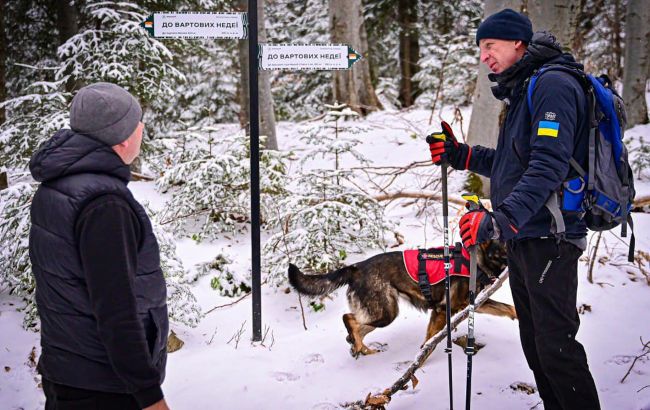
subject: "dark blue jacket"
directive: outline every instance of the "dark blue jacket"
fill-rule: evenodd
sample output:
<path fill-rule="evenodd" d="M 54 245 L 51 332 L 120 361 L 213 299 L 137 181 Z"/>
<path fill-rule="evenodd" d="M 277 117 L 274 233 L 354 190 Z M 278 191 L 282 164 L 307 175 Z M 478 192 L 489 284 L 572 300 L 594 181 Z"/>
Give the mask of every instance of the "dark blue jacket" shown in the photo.
<path fill-rule="evenodd" d="M 128 190 L 129 169 L 110 147 L 70 130 L 61 130 L 35 153 L 30 163 L 30 169 L 34 178 L 41 183 L 32 201 L 29 252 L 36 283 L 36 301 L 41 323 L 41 338 L 42 352 L 38 367 L 44 378 L 55 383 L 89 390 L 134 394 L 140 404 L 161 398 L 160 386 L 164 377 L 168 325 L 165 281 L 160 267 L 159 248 L 146 212 Z M 108 198 L 103 225 L 94 231 L 94 249 L 81 248 L 77 222 L 94 203 L 94 210 L 101 209 L 101 198 Z M 133 232 L 137 232 L 134 248 L 115 253 L 106 232 L 121 221 Z M 124 351 L 137 355 L 138 363 L 131 363 L 118 356 Z M 104 285 L 92 286 L 101 270 L 105 277 Z M 110 213 L 125 211 L 128 217 L 119 219 Z M 123 261 L 115 259 L 126 254 L 129 260 Z"/>
<path fill-rule="evenodd" d="M 587 97 L 578 79 L 571 74 L 556 70 L 547 72 L 540 76 L 535 86 L 532 99 L 533 110 L 531 116 L 526 97 L 528 79 L 540 67 L 547 64 L 562 64 L 582 69 L 582 65 L 576 63 L 571 55 L 562 53 L 554 38 L 536 33 L 523 58 L 499 75 L 490 74 L 490 79 L 498 83 L 493 89 L 495 97 L 507 103 L 507 114 L 500 128 L 497 147 L 493 149 L 477 146 L 471 148 L 468 169 L 489 178 L 491 183 L 491 201 L 503 240 L 551 236 L 553 220 L 544 204 L 552 193 L 557 190 L 570 173 L 569 159 L 573 156 L 582 166 L 586 166 L 588 132 Z M 567 238 L 583 238 L 586 234 L 586 225 L 578 216 L 564 215 Z"/>

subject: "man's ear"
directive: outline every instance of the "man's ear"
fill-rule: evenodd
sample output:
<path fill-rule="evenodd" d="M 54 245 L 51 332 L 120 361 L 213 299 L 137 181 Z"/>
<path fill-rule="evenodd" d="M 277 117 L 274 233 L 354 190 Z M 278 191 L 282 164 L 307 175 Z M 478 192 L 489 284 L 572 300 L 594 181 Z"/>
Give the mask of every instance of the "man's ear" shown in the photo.
<path fill-rule="evenodd" d="M 518 50 L 526 47 L 524 42 L 520 40 L 515 40 L 515 49 Z"/>

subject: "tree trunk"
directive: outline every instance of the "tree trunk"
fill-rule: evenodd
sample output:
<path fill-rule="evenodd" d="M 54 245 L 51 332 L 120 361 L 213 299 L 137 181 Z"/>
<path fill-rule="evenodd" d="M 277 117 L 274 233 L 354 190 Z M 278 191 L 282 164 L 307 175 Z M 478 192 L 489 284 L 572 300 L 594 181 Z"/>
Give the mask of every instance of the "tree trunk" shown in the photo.
<path fill-rule="evenodd" d="M 629 0 L 627 8 L 625 42 L 625 61 L 623 81 L 623 97 L 626 102 L 627 120 L 627 127 L 648 123 L 648 108 L 646 102 L 646 86 L 650 73 L 650 23 L 650 8 L 645 4 L 645 0 Z"/>
<path fill-rule="evenodd" d="M 420 93 L 418 85 L 412 81 L 412 77 L 419 71 L 419 67 L 418 62 L 420 58 L 419 45 L 419 31 L 417 25 L 417 12 L 418 0 L 399 0 L 397 5 L 398 9 L 398 22 L 400 26 L 400 42 L 399 51 L 401 75 L 400 85 L 399 100 L 403 107 L 409 107 L 413 105 L 414 101 Z"/>
<path fill-rule="evenodd" d="M 5 171 L 1 172 L 0 173 L 0 190 L 4 190 L 4 189 L 8 188 L 8 181 L 7 172 Z"/>
<path fill-rule="evenodd" d="M 349 69 L 335 71 L 333 84 L 335 100 L 347 104 L 353 109 L 363 115 L 382 108 L 371 81 L 369 62 L 367 58 L 362 58 Z M 346 44 L 350 46 L 363 56 L 367 56 L 368 50 L 367 34 L 362 13 L 362 0 L 329 0 L 329 22 L 331 39 L 334 44 Z"/>
<path fill-rule="evenodd" d="M 78 26 L 77 22 L 78 18 L 78 14 L 75 6 L 71 5 L 69 0 L 55 1 L 57 16 L 57 26 L 59 33 L 59 44 L 64 44 L 69 38 L 78 33 Z"/>
<path fill-rule="evenodd" d="M 529 0 L 527 6 L 528 15 L 533 24 L 534 31 L 548 31 L 554 34 L 565 50 L 570 50 L 572 45 L 576 42 L 575 37 L 577 35 L 578 17 L 581 11 L 579 0 Z"/>
<path fill-rule="evenodd" d="M 278 150 L 276 132 L 276 128 L 274 110 L 274 106 L 271 92 L 269 72 L 261 70 L 258 73 L 259 101 L 260 127 L 260 136 L 267 136 L 264 145 L 266 149 Z M 239 119 L 241 127 L 246 129 L 248 135 L 250 132 L 249 112 L 250 108 L 249 89 L 250 85 L 249 72 L 248 40 L 238 40 L 240 74 L 239 95 L 240 107 Z M 258 43 L 266 43 L 264 4 L 264 0 L 258 0 L 257 4 L 258 24 Z M 248 5 L 248 0 L 237 0 L 236 11 L 243 12 L 247 11 Z"/>
<path fill-rule="evenodd" d="M 473 104 L 468 133 L 467 142 L 471 145 L 480 145 L 493 148 L 496 147 L 499 130 L 499 116 L 503 108 L 504 104 L 493 96 L 491 89 L 492 84 L 487 77 L 490 71 L 484 64 L 480 63 L 479 73 L 473 99 Z M 484 8 L 484 18 L 485 18 L 505 8 L 511 8 L 517 11 L 520 11 L 525 0 L 486 0 Z M 490 188 L 489 178 L 480 177 L 482 183 L 484 196 L 489 196 Z"/>
<path fill-rule="evenodd" d="M 6 14 L 5 7 L 5 0 L 0 0 L 0 10 L 2 11 L 0 14 L 0 102 L 7 100 L 6 77 L 5 70 L 7 59 L 7 43 L 5 27 L 5 18 Z M 0 124 L 4 123 L 6 119 L 5 108 L 1 106 L 0 111 Z"/>
<path fill-rule="evenodd" d="M 78 20 L 79 16 L 75 5 L 71 5 L 69 0 L 54 1 L 54 5 L 57 15 L 56 24 L 59 34 L 59 45 L 62 45 L 71 37 L 78 33 Z M 66 82 L 66 91 L 71 92 L 82 87 L 82 84 L 74 81 L 71 79 Z"/>
<path fill-rule="evenodd" d="M 260 70 L 258 75 L 259 77 L 259 92 L 260 114 L 260 136 L 266 136 L 265 145 L 266 149 L 278 150 L 276 134 L 276 123 L 274 111 L 274 105 L 271 91 L 270 80 L 270 72 L 265 70 Z M 258 26 L 258 37 L 259 43 L 267 43 L 267 38 L 265 28 L 264 0 L 257 0 Z"/>

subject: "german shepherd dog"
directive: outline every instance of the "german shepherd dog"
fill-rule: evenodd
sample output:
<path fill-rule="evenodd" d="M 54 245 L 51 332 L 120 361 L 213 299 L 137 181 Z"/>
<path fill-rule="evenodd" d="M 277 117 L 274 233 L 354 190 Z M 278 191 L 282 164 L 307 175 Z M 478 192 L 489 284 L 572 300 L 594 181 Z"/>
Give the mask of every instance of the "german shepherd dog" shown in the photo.
<path fill-rule="evenodd" d="M 398 316 L 398 299 L 402 297 L 418 310 L 425 311 L 431 309 L 431 317 L 427 328 L 425 342 L 445 327 L 446 323 L 445 306 L 445 281 L 431 286 L 434 308 L 432 309 L 420 290 L 418 283 L 411 278 L 405 268 L 402 252 L 397 251 L 377 255 L 365 260 L 322 275 L 305 275 L 295 265 L 290 264 L 288 274 L 290 283 L 301 295 L 320 296 L 328 294 L 340 287 L 348 285 L 347 294 L 349 307 L 352 313 L 343 314 L 343 321 L 348 333 L 346 340 L 351 346 L 351 354 L 355 357 L 377 353 L 377 351 L 366 346 L 362 340 L 367 334 L 379 327 L 386 327 Z M 478 245 L 478 266 L 487 275 L 493 277 L 499 276 L 506 266 L 506 247 L 495 240 Z M 462 276 L 452 276 L 450 290 L 451 309 L 452 315 L 468 305 L 469 287 L 469 278 Z M 475 311 L 494 315 L 508 317 L 514 320 L 517 316 L 513 306 L 489 299 Z M 486 287 L 477 281 L 477 292 Z"/>

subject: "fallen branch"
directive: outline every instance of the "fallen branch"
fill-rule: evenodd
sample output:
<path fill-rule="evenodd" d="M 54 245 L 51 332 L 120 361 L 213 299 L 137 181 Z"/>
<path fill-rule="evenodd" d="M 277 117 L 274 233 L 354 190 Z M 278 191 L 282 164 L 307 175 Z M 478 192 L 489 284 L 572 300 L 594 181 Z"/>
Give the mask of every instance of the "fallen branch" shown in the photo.
<path fill-rule="evenodd" d="M 634 359 L 631 365 L 624 376 L 620 381 L 622 384 L 631 372 L 633 368 L 637 361 L 638 360 L 650 353 L 650 342 L 644 343 L 642 338 L 640 338 L 641 343 L 643 347 L 642 348 L 642 353 L 634 358 Z"/>
<path fill-rule="evenodd" d="M 650 207 L 650 195 L 640 197 L 636 198 L 634 202 L 633 203 L 633 210 L 641 212 L 644 212 L 644 208 L 646 207 Z"/>
<path fill-rule="evenodd" d="M 428 191 L 398 191 L 391 193 L 381 194 L 373 196 L 373 199 L 380 201 L 393 200 L 402 198 L 423 199 L 431 199 L 439 201 L 443 200 L 441 194 Z M 461 199 L 449 197 L 448 199 L 450 203 L 456 204 L 460 206 L 464 206 L 467 201 Z"/>
<path fill-rule="evenodd" d="M 308 330 L 306 325 L 306 321 L 304 311 L 303 305 L 301 300 L 301 296 L 299 292 L 298 294 L 298 298 L 301 311 L 302 319 L 303 326 L 305 331 Z"/>
<path fill-rule="evenodd" d="M 154 181 L 155 179 L 154 177 L 140 173 L 135 172 L 131 171 L 131 176 L 133 181 Z"/>
<path fill-rule="evenodd" d="M 231 306 L 234 305 L 250 295 L 251 295 L 252 292 L 250 292 L 245 294 L 238 299 L 233 302 L 227 304 L 221 305 L 216 306 L 211 309 L 207 311 L 203 314 L 204 316 L 218 309 Z"/>
<path fill-rule="evenodd" d="M 602 231 L 597 233 L 597 238 L 596 243 L 595 245 L 590 252 L 589 264 L 588 277 L 587 276 L 588 282 L 593 284 L 593 270 L 600 242 L 602 235 Z"/>
<path fill-rule="evenodd" d="M 426 342 L 423 346 L 413 362 L 400 378 L 389 388 L 375 395 L 369 395 L 365 400 L 361 400 L 354 402 L 341 404 L 341 406 L 346 408 L 365 409 L 375 410 L 381 408 L 373 403 L 379 403 L 386 404 L 394 394 L 401 390 L 406 390 L 408 381 L 417 380 L 414 375 L 415 371 L 422 367 L 425 361 L 440 342 L 446 338 L 446 327 Z M 508 277 L 509 273 L 506 269 L 493 284 L 479 294 L 475 302 L 476 308 L 480 307 L 487 299 L 499 289 Z M 455 328 L 464 320 L 469 316 L 469 305 L 467 307 L 453 316 L 451 320 L 451 328 Z"/>

